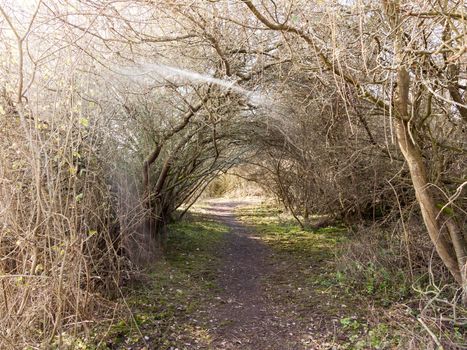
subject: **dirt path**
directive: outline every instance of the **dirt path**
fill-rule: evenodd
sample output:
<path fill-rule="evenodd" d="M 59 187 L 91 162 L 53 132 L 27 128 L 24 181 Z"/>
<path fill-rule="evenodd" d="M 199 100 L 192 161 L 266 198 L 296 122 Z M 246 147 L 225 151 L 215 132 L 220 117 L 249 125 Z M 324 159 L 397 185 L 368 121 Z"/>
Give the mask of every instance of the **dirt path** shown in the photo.
<path fill-rule="evenodd" d="M 142 288 L 133 290 L 130 300 L 134 320 L 138 321 L 140 325 L 136 333 L 134 328 L 116 328 L 109 337 L 109 349 L 142 350 L 156 349 L 173 350 L 234 350 L 326 350 L 346 349 L 350 339 L 366 330 L 357 318 L 358 303 L 354 303 L 352 297 L 338 289 L 331 288 L 334 274 L 331 249 L 337 243 L 330 232 L 326 234 L 290 231 L 288 224 L 281 223 L 276 212 L 262 209 L 259 201 L 243 200 L 216 200 L 200 204 L 193 213 L 193 217 L 173 227 L 165 258 L 159 262 Z M 240 207 L 244 207 L 239 214 L 246 224 L 236 219 L 235 212 Z M 344 327 L 338 327 L 341 319 L 345 320 Z M 230 230 L 226 234 L 226 225 Z"/>
<path fill-rule="evenodd" d="M 222 253 L 224 263 L 219 268 L 219 284 L 223 292 L 216 298 L 219 302 L 208 312 L 214 324 L 218 326 L 214 329 L 212 349 L 306 349 L 300 344 L 303 334 L 303 330 L 294 319 L 284 315 L 268 296 L 264 280 L 278 271 L 271 258 L 273 254 L 271 250 L 255 236 L 253 230 L 236 221 L 234 213 L 236 207 L 252 203 L 241 201 L 230 201 L 228 202 L 210 202 L 209 215 L 230 227 L 230 232 L 227 237 Z"/>
<path fill-rule="evenodd" d="M 217 200 L 199 204 L 192 213 L 192 217 L 173 226 L 164 259 L 159 261 L 140 288 L 131 289 L 127 300 L 132 310 L 132 322 L 121 321 L 112 329 L 106 341 L 109 349 L 142 350 L 321 350 L 392 348 L 387 341 L 391 335 L 387 324 L 367 319 L 369 312 L 376 312 L 374 305 L 369 305 L 358 295 L 337 280 L 334 254 L 336 246 L 346 236 L 342 229 L 329 227 L 325 232 L 299 230 L 293 222 L 283 221 L 279 211 L 250 200 Z M 238 214 L 242 222 L 236 219 L 236 209 L 243 208 Z"/>

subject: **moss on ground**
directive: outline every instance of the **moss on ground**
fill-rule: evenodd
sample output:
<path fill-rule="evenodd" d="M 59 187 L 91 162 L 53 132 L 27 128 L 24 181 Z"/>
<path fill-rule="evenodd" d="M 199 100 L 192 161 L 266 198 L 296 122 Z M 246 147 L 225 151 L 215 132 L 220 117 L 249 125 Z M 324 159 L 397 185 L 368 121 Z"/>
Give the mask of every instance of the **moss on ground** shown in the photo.
<path fill-rule="evenodd" d="M 321 337 L 318 342 L 337 349 L 391 349 L 398 345 L 400 337 L 391 325 L 380 320 L 375 321 L 370 298 L 365 300 L 364 287 L 359 291 L 347 287 L 345 277 L 337 270 L 335 258 L 342 243 L 350 241 L 351 237 L 346 228 L 340 225 L 324 227 L 316 230 L 310 229 L 301 229 L 297 223 L 279 209 L 272 206 L 264 206 L 241 208 L 237 213 L 241 221 L 255 229 L 259 238 L 272 248 L 274 264 L 277 271 L 264 282 L 269 296 L 277 306 L 281 304 L 285 313 L 293 313 L 306 322 L 313 322 L 312 330 Z"/>
<path fill-rule="evenodd" d="M 330 349 L 400 349 L 412 341 L 413 334 L 420 334 L 424 331 L 418 328 L 414 333 L 406 331 L 418 326 L 414 316 L 407 313 L 407 309 L 387 308 L 387 304 L 377 302 L 398 295 L 386 292 L 393 287 L 381 284 L 376 273 L 371 285 L 352 280 L 352 276 L 337 267 L 336 256 L 340 254 L 343 245 L 352 241 L 353 237 L 340 225 L 326 227 L 318 230 L 302 229 L 278 208 L 263 205 L 238 209 L 237 213 L 240 220 L 251 228 L 255 236 L 271 248 L 270 262 L 272 273 L 265 275 L 261 281 L 269 305 L 274 305 L 275 318 L 292 322 L 291 329 L 307 330 L 302 339 L 303 348 Z M 133 286 L 123 291 L 129 312 L 111 325 L 99 328 L 100 336 L 105 333 L 104 341 L 91 346 L 81 340 L 71 339 L 70 348 L 91 350 L 100 349 L 207 349 L 211 343 L 212 330 L 207 309 L 216 304 L 218 268 L 221 264 L 221 246 L 229 227 L 195 213 L 190 219 L 170 226 L 170 232 L 163 259 L 156 262 L 139 286 Z M 455 332 L 458 343 L 462 340 L 463 329 Z M 392 276 L 383 276 L 386 283 L 392 283 Z M 415 344 L 422 344 L 425 338 L 419 338 Z"/>
<path fill-rule="evenodd" d="M 216 272 L 219 262 L 218 250 L 228 229 L 226 226 L 202 216 L 195 216 L 188 220 L 170 225 L 168 238 L 164 253 L 164 258 L 156 262 L 138 286 L 133 286 L 124 291 L 128 311 L 127 316 L 112 324 L 108 329 L 104 340 L 99 345 L 89 346 L 85 349 L 162 349 L 189 348 L 193 349 L 207 346 L 211 340 L 203 316 L 199 313 L 201 305 L 209 302 L 217 288 L 215 282 Z"/>

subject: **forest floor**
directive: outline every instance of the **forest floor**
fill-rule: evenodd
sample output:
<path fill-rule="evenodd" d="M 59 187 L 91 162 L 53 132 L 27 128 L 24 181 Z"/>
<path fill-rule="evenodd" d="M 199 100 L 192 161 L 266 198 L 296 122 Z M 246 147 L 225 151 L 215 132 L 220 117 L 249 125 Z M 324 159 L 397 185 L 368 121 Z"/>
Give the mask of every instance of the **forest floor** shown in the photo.
<path fill-rule="evenodd" d="M 169 350 L 194 349 L 279 349 L 376 349 L 391 348 L 398 339 L 387 323 L 373 320 L 368 315 L 375 314 L 375 306 L 369 304 L 356 293 L 340 284 L 335 267 L 335 252 L 341 242 L 346 242 L 348 233 L 341 227 L 329 227 L 314 231 L 303 231 L 290 221 L 282 220 L 280 211 L 251 200 L 213 200 L 196 207 L 188 219 L 171 226 L 164 259 L 156 264 L 147 278 L 141 285 L 128 291 L 127 303 L 133 314 L 130 322 L 122 321 L 112 326 L 100 348 L 113 349 L 165 349 Z"/>

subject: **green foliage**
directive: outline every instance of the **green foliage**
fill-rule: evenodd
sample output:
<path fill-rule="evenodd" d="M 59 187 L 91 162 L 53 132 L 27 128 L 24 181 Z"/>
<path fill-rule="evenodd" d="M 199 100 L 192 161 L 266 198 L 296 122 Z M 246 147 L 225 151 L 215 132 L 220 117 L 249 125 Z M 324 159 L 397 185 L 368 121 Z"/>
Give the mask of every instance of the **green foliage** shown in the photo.
<path fill-rule="evenodd" d="M 445 207 L 444 204 L 440 203 L 437 203 L 436 206 L 438 209 L 442 210 L 443 213 L 449 216 L 454 216 L 454 210 L 448 206 Z"/>
<path fill-rule="evenodd" d="M 341 318 L 340 321 L 341 326 L 345 329 L 358 330 L 361 326 L 360 322 L 354 318 L 350 317 L 343 317 L 345 318 Z"/>
<path fill-rule="evenodd" d="M 392 327 L 385 323 L 379 323 L 373 326 L 371 326 L 366 322 L 359 320 L 354 317 L 342 317 L 339 322 L 343 330 L 346 331 L 348 341 L 343 346 L 344 349 L 360 350 L 369 349 L 391 349 L 397 347 L 400 341 L 400 337 Z"/>
<path fill-rule="evenodd" d="M 387 343 L 387 339 L 390 337 L 390 333 L 391 331 L 388 325 L 383 323 L 381 323 L 374 328 L 370 330 L 368 334 L 369 336 L 369 341 L 372 347 L 376 349 L 380 349 L 384 348 L 385 344 Z"/>
<path fill-rule="evenodd" d="M 336 274 L 336 283 L 348 291 L 352 290 L 364 295 L 371 296 L 373 300 L 383 305 L 389 305 L 395 302 L 408 298 L 412 294 L 411 282 L 405 271 L 393 271 L 384 266 L 373 263 L 362 264 L 357 261 L 353 262 L 349 262 L 349 265 L 342 267 Z"/>

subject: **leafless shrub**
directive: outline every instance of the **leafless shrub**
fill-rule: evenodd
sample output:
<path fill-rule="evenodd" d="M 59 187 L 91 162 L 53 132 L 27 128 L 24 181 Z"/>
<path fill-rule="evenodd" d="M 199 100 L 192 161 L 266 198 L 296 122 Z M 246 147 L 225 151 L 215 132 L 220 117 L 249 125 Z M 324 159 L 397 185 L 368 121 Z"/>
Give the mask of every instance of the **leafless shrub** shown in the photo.
<path fill-rule="evenodd" d="M 55 335 L 59 332 L 76 332 L 85 329 L 87 323 L 95 319 L 97 309 L 101 309 L 104 317 L 109 310 L 102 296 L 114 294 L 123 277 L 121 272 L 129 266 L 120 251 L 123 243 L 118 224 L 118 213 L 111 199 L 113 195 L 108 185 L 100 152 L 101 138 L 91 129 L 86 121 L 64 115 L 61 121 L 43 121 L 26 113 L 23 119 L 10 113 L 2 116 L 0 121 L 1 137 L 1 170 L 2 226 L 0 232 L 1 249 L 0 274 L 2 292 L 0 296 L 1 320 L 1 347 L 14 348 L 43 343 L 42 347 L 55 341 Z"/>
<path fill-rule="evenodd" d="M 151 259 L 154 245 L 180 205 L 190 206 L 217 175 L 243 162 L 256 167 L 247 177 L 269 189 L 293 214 L 302 226 L 316 213 L 354 225 L 365 220 L 390 222 L 396 215 L 411 209 L 414 198 L 418 203 L 429 238 L 454 279 L 465 288 L 465 156 L 465 7 L 462 1 L 359 1 L 355 2 L 265 1 L 191 2 L 181 1 L 82 1 L 78 0 L 23 2 L 5 0 L 0 3 L 0 45 L 5 54 L 0 57 L 0 95 L 1 156 L 0 181 L 1 303 L 6 346 L 44 341 L 49 344 L 57 333 L 70 329 L 77 330 L 91 318 L 98 291 L 114 293 L 128 267 Z M 426 263 L 426 241 L 408 238 L 412 225 L 398 228 L 399 235 L 383 235 L 365 247 L 401 255 L 398 261 L 382 253 L 381 266 Z M 375 256 L 361 254 L 358 243 L 348 252 L 366 263 L 380 264 Z"/>

